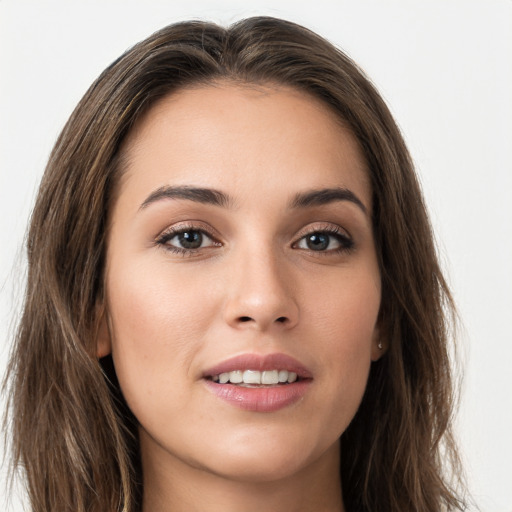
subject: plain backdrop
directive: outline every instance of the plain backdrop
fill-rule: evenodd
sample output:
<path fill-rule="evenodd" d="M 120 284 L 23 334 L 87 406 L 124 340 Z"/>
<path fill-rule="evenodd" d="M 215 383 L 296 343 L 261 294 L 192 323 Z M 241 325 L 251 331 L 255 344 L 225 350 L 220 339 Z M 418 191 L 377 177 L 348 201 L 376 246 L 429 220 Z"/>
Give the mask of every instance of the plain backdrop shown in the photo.
<path fill-rule="evenodd" d="M 55 139 L 76 103 L 96 76 L 128 47 L 168 23 L 191 18 L 207 19 L 226 24 L 250 15 L 264 14 L 287 18 L 308 26 L 344 49 L 364 68 L 384 96 L 402 129 L 418 169 L 438 240 L 441 258 L 456 299 L 464 326 L 459 336 L 465 375 L 457 429 L 469 476 L 470 489 L 483 512 L 512 512 L 512 87 L 512 0 L 440 0 L 278 1 L 238 1 L 74 0 L 46 1 L 0 0 L 0 375 L 6 366 L 13 322 L 19 310 L 25 265 L 22 247 L 25 227 L 43 169 Z M 23 493 L 17 492 L 9 500 L 4 487 L 7 470 L 4 464 L 0 484 L 0 509 L 15 512 L 22 511 Z"/>

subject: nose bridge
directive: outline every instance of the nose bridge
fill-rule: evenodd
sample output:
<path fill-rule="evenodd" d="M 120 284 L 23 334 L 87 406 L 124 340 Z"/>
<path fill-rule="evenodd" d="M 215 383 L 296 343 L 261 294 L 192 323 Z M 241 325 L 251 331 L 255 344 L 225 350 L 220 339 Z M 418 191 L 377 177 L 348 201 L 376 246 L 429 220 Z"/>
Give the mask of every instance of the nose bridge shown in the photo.
<path fill-rule="evenodd" d="M 291 327 L 297 323 L 299 312 L 293 291 L 293 285 L 290 281 L 286 259 L 268 243 L 255 248 L 252 243 L 245 250 L 240 250 L 234 257 L 226 309 L 226 319 L 229 324 L 236 327 L 267 329 L 274 325 L 284 327 Z"/>

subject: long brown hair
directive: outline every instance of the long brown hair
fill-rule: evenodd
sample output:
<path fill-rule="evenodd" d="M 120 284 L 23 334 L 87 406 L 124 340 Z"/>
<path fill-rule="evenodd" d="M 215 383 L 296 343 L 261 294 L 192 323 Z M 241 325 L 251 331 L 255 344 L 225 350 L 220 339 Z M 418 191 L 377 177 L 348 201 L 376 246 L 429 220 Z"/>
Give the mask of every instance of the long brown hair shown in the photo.
<path fill-rule="evenodd" d="M 224 81 L 282 84 L 294 87 L 324 101 L 353 132 L 366 157 L 373 191 L 373 226 L 382 280 L 380 328 L 388 353 L 372 366 L 365 396 L 356 416 L 341 439 L 341 483 L 347 511 L 385 512 L 463 510 L 464 506 L 450 482 L 449 475 L 458 476 L 458 459 L 450 428 L 453 402 L 452 376 L 449 359 L 449 318 L 454 306 L 439 267 L 433 237 L 418 183 L 405 143 L 385 103 L 359 68 L 342 52 L 306 28 L 281 20 L 262 17 L 243 20 L 226 29 L 206 22 L 187 22 L 168 26 L 130 49 L 104 71 L 81 100 L 59 137 L 43 177 L 28 234 L 28 281 L 23 314 L 18 330 L 8 373 L 11 385 L 9 418 L 12 430 L 14 464 L 23 467 L 34 512 L 136 511 L 140 508 L 141 480 L 135 421 L 123 401 L 110 359 L 97 360 L 95 344 L 99 305 L 103 296 L 103 275 L 109 210 L 123 166 L 122 142 L 137 119 L 161 97 L 186 86 Z"/>

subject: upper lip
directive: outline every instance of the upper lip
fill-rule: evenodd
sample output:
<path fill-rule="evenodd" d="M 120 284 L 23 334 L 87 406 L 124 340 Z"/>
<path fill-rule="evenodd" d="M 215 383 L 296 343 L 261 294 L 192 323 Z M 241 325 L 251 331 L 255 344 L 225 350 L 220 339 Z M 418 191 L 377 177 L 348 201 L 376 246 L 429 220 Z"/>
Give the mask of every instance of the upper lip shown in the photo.
<path fill-rule="evenodd" d="M 298 361 L 292 357 L 283 353 L 273 353 L 264 355 L 253 353 L 246 353 L 228 359 L 204 371 L 202 375 L 203 378 L 210 377 L 224 373 L 239 370 L 254 370 L 258 371 L 273 370 L 285 370 L 296 373 L 301 378 L 312 378 L 312 373 L 303 365 Z"/>

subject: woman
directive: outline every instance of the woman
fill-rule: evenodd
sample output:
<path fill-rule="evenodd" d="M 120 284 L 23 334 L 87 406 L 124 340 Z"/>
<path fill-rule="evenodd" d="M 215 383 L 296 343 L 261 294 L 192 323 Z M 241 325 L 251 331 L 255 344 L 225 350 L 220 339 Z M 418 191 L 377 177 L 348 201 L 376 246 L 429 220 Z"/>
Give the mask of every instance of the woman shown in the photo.
<path fill-rule="evenodd" d="M 292 23 L 270 18 L 251 18 L 225 29 L 209 23 L 189 22 L 167 27 L 129 50 L 100 76 L 79 104 L 57 142 L 40 189 L 28 237 L 29 270 L 27 296 L 10 369 L 12 383 L 11 410 L 15 462 L 25 469 L 33 511 L 237 510 L 405 511 L 464 510 L 448 473 L 458 471 L 457 453 L 451 435 L 452 393 L 446 315 L 453 309 L 450 295 L 439 268 L 422 196 L 404 142 L 384 102 L 354 63 L 320 37 Z"/>

